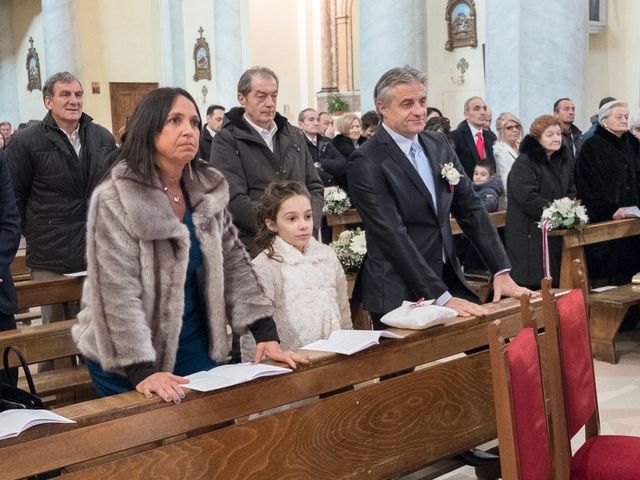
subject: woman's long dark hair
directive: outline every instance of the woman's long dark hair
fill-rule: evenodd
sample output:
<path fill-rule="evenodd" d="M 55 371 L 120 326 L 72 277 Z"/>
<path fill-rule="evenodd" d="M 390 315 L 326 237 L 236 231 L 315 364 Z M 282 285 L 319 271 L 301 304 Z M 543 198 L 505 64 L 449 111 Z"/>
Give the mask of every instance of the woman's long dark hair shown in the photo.
<path fill-rule="evenodd" d="M 311 200 L 311 196 L 305 185 L 299 182 L 291 181 L 283 181 L 281 182 L 273 182 L 266 187 L 264 193 L 260 199 L 257 210 L 258 224 L 258 230 L 253 243 L 252 254 L 257 255 L 266 249 L 266 253 L 269 258 L 281 261 L 281 258 L 273 251 L 273 244 L 277 233 L 270 230 L 266 224 L 266 220 L 268 219 L 275 223 L 282 203 L 293 196 L 300 195 L 304 196 Z"/>
<path fill-rule="evenodd" d="M 155 144 L 155 137 L 163 130 L 167 117 L 176 101 L 177 97 L 182 96 L 186 98 L 194 105 L 199 121 L 199 130 L 202 125 L 200 114 L 196 103 L 192 96 L 185 89 L 174 87 L 163 87 L 152 91 L 143 97 L 136 107 L 133 114 L 128 121 L 125 132 L 126 138 L 123 142 L 113 166 L 124 159 L 128 168 L 152 184 L 156 174 L 156 166 L 154 160 L 156 153 Z M 205 170 L 204 165 L 197 161 L 192 163 L 193 173 L 202 174 Z M 194 160 L 198 159 L 196 154 Z"/>

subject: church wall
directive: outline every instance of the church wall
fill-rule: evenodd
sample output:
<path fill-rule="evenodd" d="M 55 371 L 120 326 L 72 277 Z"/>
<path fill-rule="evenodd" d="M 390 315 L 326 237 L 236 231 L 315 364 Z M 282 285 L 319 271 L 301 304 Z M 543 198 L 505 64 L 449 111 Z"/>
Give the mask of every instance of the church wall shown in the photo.
<path fill-rule="evenodd" d="M 85 111 L 95 119 L 93 120 L 111 130 L 111 102 L 109 90 L 109 82 L 161 82 L 161 67 L 159 17 L 157 2 L 150 0 L 114 0 L 90 2 L 76 0 L 75 5 L 78 24 L 78 36 L 82 39 L 81 58 L 82 71 L 80 75 L 85 92 Z M 91 85 L 92 81 L 100 81 L 101 94 L 91 94 Z"/>
<path fill-rule="evenodd" d="M 640 16 L 640 3 L 634 0 L 609 0 L 608 5 L 608 25 L 605 31 L 590 36 L 588 69 L 586 73 L 588 80 L 588 110 L 590 115 L 596 112 L 599 100 L 606 96 L 611 96 L 628 102 L 631 114 L 639 113 L 640 109 L 640 64 L 637 60 L 638 54 L 637 47 L 640 43 L 640 31 L 637 27 L 637 20 Z"/>
<path fill-rule="evenodd" d="M 472 96 L 479 96 L 484 97 L 484 71 L 483 46 L 485 39 L 484 17 L 485 5 L 485 0 L 475 0 L 476 10 L 478 46 L 474 48 L 469 46 L 457 48 L 450 52 L 445 49 L 445 44 L 448 38 L 447 24 L 445 21 L 447 0 L 426 1 L 427 11 L 427 27 L 428 63 L 428 82 L 427 101 L 428 105 L 440 109 L 446 117 L 450 118 L 453 129 L 463 118 L 463 105 L 465 100 Z M 468 64 L 468 69 L 464 75 L 464 82 L 461 78 L 461 73 L 455 66 L 464 58 Z"/>
<path fill-rule="evenodd" d="M 26 57 L 30 47 L 29 36 L 33 37 L 35 48 L 39 55 L 42 86 L 47 78 L 45 55 L 44 37 L 42 26 L 40 0 L 14 0 L 12 9 L 13 19 L 13 27 L 15 54 L 15 65 L 19 111 L 19 123 L 34 119 L 42 119 L 46 113 L 41 90 L 34 90 L 30 92 L 26 88 L 28 81 L 26 66 Z M 17 123 L 12 126 L 17 128 Z"/>
<path fill-rule="evenodd" d="M 280 84 L 277 110 L 295 124 L 299 111 L 308 105 L 310 96 L 313 92 L 309 89 L 307 66 L 309 60 L 306 46 L 309 35 L 306 18 L 308 3 L 295 0 L 248 0 L 250 14 L 249 23 L 249 48 L 245 63 L 249 66 L 259 65 L 269 67 L 278 75 Z"/>

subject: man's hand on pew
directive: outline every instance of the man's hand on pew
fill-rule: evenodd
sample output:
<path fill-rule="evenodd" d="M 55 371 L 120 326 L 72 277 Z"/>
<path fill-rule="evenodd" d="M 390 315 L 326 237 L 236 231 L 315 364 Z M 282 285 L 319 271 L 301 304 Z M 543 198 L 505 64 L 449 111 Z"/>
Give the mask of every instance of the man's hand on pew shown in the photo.
<path fill-rule="evenodd" d="M 164 401 L 179 404 L 185 395 L 180 385 L 188 383 L 187 379 L 168 372 L 156 372 L 146 378 L 136 385 L 136 390 L 151 399 L 153 392 L 161 397 Z"/>
<path fill-rule="evenodd" d="M 255 363 L 259 363 L 265 359 L 269 359 L 280 362 L 286 363 L 293 369 L 297 368 L 297 363 L 309 364 L 310 360 L 308 356 L 297 354 L 291 351 L 282 351 L 278 342 L 276 341 L 271 341 L 267 342 L 261 342 L 256 345 L 256 354 L 254 360 Z"/>
<path fill-rule="evenodd" d="M 474 316 L 482 316 L 488 313 L 488 311 L 486 308 L 458 297 L 451 297 L 448 302 L 443 305 L 454 310 L 459 314 L 457 315 L 463 317 Z"/>
<path fill-rule="evenodd" d="M 517 298 L 520 298 L 525 293 L 529 294 L 532 298 L 538 297 L 541 293 L 532 291 L 524 287 L 517 285 L 507 272 L 499 275 L 496 275 L 493 280 L 493 291 L 494 289 L 493 303 L 498 302 L 502 296 Z"/>

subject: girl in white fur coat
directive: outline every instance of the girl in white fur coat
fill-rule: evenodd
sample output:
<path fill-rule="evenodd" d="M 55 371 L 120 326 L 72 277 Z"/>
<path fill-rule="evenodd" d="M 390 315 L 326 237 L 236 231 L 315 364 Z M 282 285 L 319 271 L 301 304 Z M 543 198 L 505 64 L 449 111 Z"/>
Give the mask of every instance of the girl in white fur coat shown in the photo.
<path fill-rule="evenodd" d="M 281 340 L 281 347 L 286 350 L 296 349 L 314 341 L 326 338 L 335 330 L 352 328 L 345 273 L 332 248 L 319 242 L 312 236 L 313 216 L 309 194 L 305 186 L 297 182 L 277 182 L 267 187 L 258 207 L 259 230 L 254 243 L 254 251 L 259 253 L 252 263 L 266 294 L 273 302 L 275 309 L 274 317 Z M 241 338 L 243 361 L 254 358 L 255 342 L 248 334 Z"/>

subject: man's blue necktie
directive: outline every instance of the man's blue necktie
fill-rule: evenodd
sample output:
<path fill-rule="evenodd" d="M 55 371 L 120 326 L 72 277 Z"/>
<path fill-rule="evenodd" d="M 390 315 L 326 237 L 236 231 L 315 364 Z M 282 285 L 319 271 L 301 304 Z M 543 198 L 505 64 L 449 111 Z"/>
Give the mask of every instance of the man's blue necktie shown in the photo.
<path fill-rule="evenodd" d="M 430 193 L 434 206 L 437 212 L 437 202 L 435 192 L 435 185 L 433 176 L 426 156 L 422 148 L 416 140 L 412 144 L 409 153 L 410 160 L 416 170 Z"/>

